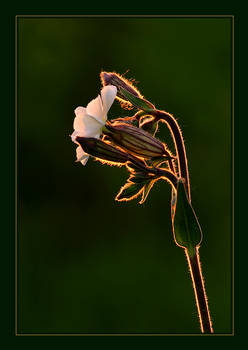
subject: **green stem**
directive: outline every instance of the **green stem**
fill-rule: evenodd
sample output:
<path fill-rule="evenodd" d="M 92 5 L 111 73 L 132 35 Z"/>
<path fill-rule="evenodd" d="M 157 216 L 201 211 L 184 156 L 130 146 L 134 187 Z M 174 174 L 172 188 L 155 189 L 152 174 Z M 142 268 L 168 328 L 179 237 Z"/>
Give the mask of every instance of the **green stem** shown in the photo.
<path fill-rule="evenodd" d="M 204 285 L 204 281 L 201 268 L 200 262 L 199 251 L 199 247 L 197 247 L 192 255 L 186 248 L 185 251 L 189 267 L 193 285 L 195 297 L 199 318 L 202 333 L 213 333 L 213 329 L 209 310 L 208 305 L 207 297 Z"/>
<path fill-rule="evenodd" d="M 173 139 L 176 150 L 178 162 L 179 177 L 181 177 L 185 179 L 189 201 L 191 201 L 190 185 L 188 169 L 186 152 L 184 143 L 182 133 L 178 124 L 175 118 L 170 114 L 164 111 L 156 110 L 154 110 L 150 112 L 157 120 L 161 120 L 164 121 L 167 125 L 169 129 Z"/>

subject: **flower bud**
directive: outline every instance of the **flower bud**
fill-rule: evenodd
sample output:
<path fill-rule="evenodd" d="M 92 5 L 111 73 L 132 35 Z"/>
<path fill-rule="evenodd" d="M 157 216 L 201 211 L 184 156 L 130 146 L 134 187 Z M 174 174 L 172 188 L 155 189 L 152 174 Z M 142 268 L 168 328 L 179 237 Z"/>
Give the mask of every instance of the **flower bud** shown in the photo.
<path fill-rule="evenodd" d="M 126 150 L 130 153 L 145 158 L 159 157 L 168 156 L 168 152 L 166 149 L 164 144 L 147 132 L 142 129 L 133 126 L 126 123 L 118 122 L 110 123 L 108 122 L 102 130 L 115 144 Z"/>
<path fill-rule="evenodd" d="M 116 163 L 120 163 L 123 164 L 127 162 L 129 158 L 128 154 L 122 151 L 99 139 L 93 138 L 77 137 L 76 140 L 81 146 L 84 151 L 85 152 L 90 155 L 104 161 L 108 161 Z"/>
<path fill-rule="evenodd" d="M 114 85 L 117 89 L 117 99 L 119 99 L 123 104 L 128 106 L 132 108 L 132 106 L 144 110 L 149 111 L 154 109 L 154 105 L 149 102 L 150 101 L 145 100 L 136 87 L 135 88 L 131 82 L 120 75 L 116 73 L 112 72 L 101 72 L 100 76 L 103 86 L 110 85 Z"/>
<path fill-rule="evenodd" d="M 125 101 L 127 101 L 125 96 L 121 93 L 120 88 L 122 88 L 126 90 L 134 96 L 142 98 L 142 96 L 138 90 L 133 86 L 131 82 L 124 78 L 120 75 L 116 73 L 112 72 L 101 72 L 100 75 L 103 86 L 110 85 L 116 86 L 118 91 L 117 92 L 117 96 L 121 99 Z"/>

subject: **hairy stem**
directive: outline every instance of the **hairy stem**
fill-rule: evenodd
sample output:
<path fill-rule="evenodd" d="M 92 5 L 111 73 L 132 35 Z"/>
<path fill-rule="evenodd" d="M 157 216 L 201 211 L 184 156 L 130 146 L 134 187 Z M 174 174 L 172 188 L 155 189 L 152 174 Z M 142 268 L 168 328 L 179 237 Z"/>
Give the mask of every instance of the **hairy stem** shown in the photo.
<path fill-rule="evenodd" d="M 189 267 L 192 280 L 195 297 L 200 323 L 202 333 L 213 333 L 213 329 L 209 311 L 207 298 L 205 290 L 203 277 L 201 269 L 199 254 L 199 246 L 192 251 L 188 251 L 185 247 L 185 251 Z M 167 125 L 172 135 L 177 154 L 178 168 L 180 177 L 185 179 L 186 188 L 189 204 L 191 201 L 190 184 L 186 152 L 182 134 L 179 126 L 175 118 L 170 114 L 166 112 L 157 110 L 153 110 L 151 113 L 155 118 L 155 120 L 160 120 L 164 121 Z M 172 218 L 174 214 L 172 209 Z"/>
<path fill-rule="evenodd" d="M 189 267 L 193 285 L 196 302 L 200 323 L 202 333 L 213 333 L 213 329 L 209 311 L 207 297 L 204 285 L 204 281 L 201 268 L 200 262 L 199 251 L 199 247 L 197 247 L 193 256 L 185 248 L 185 251 Z"/>
<path fill-rule="evenodd" d="M 150 112 L 157 120 L 161 120 L 165 122 L 167 125 L 172 135 L 176 150 L 177 154 L 179 172 L 179 176 L 185 179 L 186 183 L 187 192 L 189 200 L 191 202 L 190 186 L 188 170 L 186 151 L 185 148 L 182 134 L 179 126 L 177 122 L 174 117 L 170 114 L 166 112 L 158 110 L 154 110 Z"/>

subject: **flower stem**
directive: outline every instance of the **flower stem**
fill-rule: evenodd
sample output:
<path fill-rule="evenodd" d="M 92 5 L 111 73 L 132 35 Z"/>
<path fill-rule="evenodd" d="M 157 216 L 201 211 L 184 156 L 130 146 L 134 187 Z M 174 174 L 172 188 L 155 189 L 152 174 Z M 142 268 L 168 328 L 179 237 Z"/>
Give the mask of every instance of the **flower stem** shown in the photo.
<path fill-rule="evenodd" d="M 185 251 L 189 267 L 193 285 L 196 302 L 199 317 L 200 325 L 202 333 L 213 333 L 213 329 L 209 311 L 207 297 L 204 285 L 204 281 L 201 268 L 200 262 L 199 251 L 199 247 L 196 247 L 194 254 L 190 254 L 186 248 Z"/>
<path fill-rule="evenodd" d="M 163 120 L 167 125 L 172 135 L 176 150 L 177 154 L 179 173 L 180 177 L 184 178 L 186 182 L 187 192 L 189 200 L 191 202 L 190 186 L 188 170 L 186 151 L 185 148 L 182 133 L 178 124 L 175 118 L 170 114 L 166 112 L 158 110 L 155 110 L 150 113 L 158 120 Z"/>
<path fill-rule="evenodd" d="M 189 267 L 192 280 L 195 297 L 200 324 L 201 329 L 202 333 L 213 333 L 213 329 L 208 306 L 207 296 L 205 291 L 203 275 L 201 269 L 199 253 L 199 246 L 191 250 L 184 247 Z M 186 152 L 183 138 L 182 133 L 178 124 L 175 118 L 170 114 L 166 112 L 154 109 L 151 113 L 155 118 L 155 120 L 160 120 L 164 121 L 167 125 L 170 131 L 173 138 L 174 143 L 176 150 L 178 163 L 179 177 L 185 180 L 187 194 L 189 203 L 191 203 L 190 185 L 188 168 Z M 172 209 L 172 217 L 175 215 L 174 211 Z"/>

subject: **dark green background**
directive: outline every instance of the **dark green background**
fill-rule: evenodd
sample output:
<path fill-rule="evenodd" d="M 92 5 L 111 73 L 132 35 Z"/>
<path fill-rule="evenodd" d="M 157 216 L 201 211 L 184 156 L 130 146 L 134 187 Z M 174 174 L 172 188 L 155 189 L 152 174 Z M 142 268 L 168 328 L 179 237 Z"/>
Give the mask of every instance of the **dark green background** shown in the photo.
<path fill-rule="evenodd" d="M 204 237 L 200 253 L 215 333 L 230 333 L 232 316 L 231 293 L 231 99 L 231 18 L 22 18 L 18 18 L 18 201 L 19 205 L 18 254 L 19 277 L 18 298 L 18 330 L 22 333 L 200 333 L 192 287 L 184 253 L 173 241 L 170 220 L 170 189 L 166 183 L 158 183 L 152 190 L 146 203 L 141 206 L 135 202 L 117 203 L 113 199 L 127 178 L 126 169 L 104 166 L 90 159 L 86 167 L 74 162 L 76 145 L 72 143 L 70 137 L 74 117 L 73 110 L 80 105 L 84 106 L 100 92 L 99 74 L 102 69 L 122 73 L 129 69 L 125 77 L 137 79 L 142 94 L 159 108 L 174 114 L 182 128 L 188 155 L 193 205 L 201 223 Z M 109 113 L 109 117 L 132 115 L 133 111 L 123 111 L 116 101 Z M 159 135 L 170 146 L 169 135 L 164 126 Z"/>

